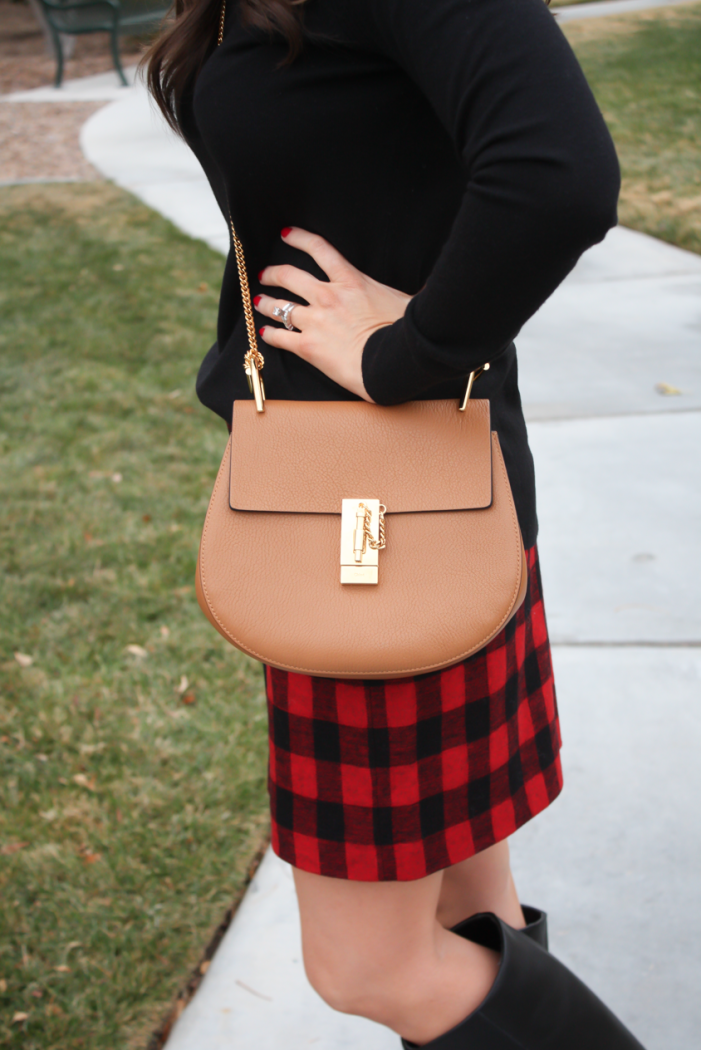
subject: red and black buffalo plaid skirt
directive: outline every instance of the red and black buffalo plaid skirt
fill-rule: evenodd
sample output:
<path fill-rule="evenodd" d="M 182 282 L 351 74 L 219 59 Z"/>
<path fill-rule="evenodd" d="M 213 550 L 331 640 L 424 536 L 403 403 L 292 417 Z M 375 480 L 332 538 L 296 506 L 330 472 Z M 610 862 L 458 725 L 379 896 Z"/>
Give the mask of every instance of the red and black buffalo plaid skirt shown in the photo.
<path fill-rule="evenodd" d="M 507 626 L 487 647 L 460 663 L 442 671 L 407 679 L 354 681 L 323 678 L 266 668 L 270 739 L 269 781 L 273 849 L 285 860 L 302 870 L 338 878 L 369 881 L 414 880 L 459 862 L 505 838 L 556 799 L 562 787 L 559 723 L 536 547 L 528 550 L 529 584 L 525 602 Z"/>

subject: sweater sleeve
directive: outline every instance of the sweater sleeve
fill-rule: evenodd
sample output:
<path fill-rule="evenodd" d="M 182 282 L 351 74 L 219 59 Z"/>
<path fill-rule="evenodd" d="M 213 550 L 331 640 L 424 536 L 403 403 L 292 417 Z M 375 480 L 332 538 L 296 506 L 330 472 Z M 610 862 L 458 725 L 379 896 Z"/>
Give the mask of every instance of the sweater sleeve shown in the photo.
<path fill-rule="evenodd" d="M 425 287 L 411 301 L 403 318 L 371 335 L 362 354 L 365 389 L 377 403 L 388 404 L 414 399 L 440 382 L 461 377 L 500 354 L 574 266 L 580 255 L 615 225 L 620 176 L 613 143 L 576 58 L 543 0 L 367 0 L 359 5 L 365 16 L 364 32 L 372 47 L 400 66 L 425 95 L 453 141 L 465 170 L 465 192 L 451 231 Z"/>

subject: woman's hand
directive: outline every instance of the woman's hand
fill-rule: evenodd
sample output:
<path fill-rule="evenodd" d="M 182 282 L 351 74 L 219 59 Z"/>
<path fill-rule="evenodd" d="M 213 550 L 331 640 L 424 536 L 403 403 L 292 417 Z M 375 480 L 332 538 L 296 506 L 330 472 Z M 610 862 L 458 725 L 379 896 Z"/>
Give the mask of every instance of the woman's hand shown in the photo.
<path fill-rule="evenodd" d="M 326 283 L 292 265 L 269 266 L 260 273 L 261 284 L 285 289 L 306 301 L 308 305 L 295 305 L 289 320 L 298 331 L 268 326 L 261 329 L 260 334 L 265 343 L 294 353 L 320 370 L 337 383 L 368 401 L 372 400 L 365 389 L 362 376 L 362 354 L 367 339 L 373 332 L 403 316 L 411 296 L 381 284 L 357 270 L 323 238 L 294 227 L 282 231 L 284 242 L 309 254 L 330 280 Z M 285 307 L 287 300 L 261 295 L 254 299 L 255 309 L 266 317 L 274 317 L 274 309 Z"/>

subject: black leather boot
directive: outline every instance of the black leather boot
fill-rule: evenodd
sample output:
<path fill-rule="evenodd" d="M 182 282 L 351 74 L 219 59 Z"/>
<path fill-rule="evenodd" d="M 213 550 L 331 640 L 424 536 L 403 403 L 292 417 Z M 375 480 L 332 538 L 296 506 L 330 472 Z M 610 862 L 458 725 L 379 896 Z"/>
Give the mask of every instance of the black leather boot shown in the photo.
<path fill-rule="evenodd" d="M 456 934 L 501 953 L 501 964 L 495 983 L 481 1006 L 458 1025 L 425 1046 L 423 1050 L 644 1050 L 639 1042 L 595 995 L 561 963 L 531 939 L 489 913 L 470 918 L 453 929 Z M 414 1044 L 401 1040 L 405 1050 L 413 1050 Z"/>
<path fill-rule="evenodd" d="M 517 931 L 528 937 L 547 951 L 549 946 L 548 941 L 547 913 L 539 909 L 526 905 L 522 905 L 523 914 L 526 922 L 526 926 Z"/>
<path fill-rule="evenodd" d="M 549 946 L 548 939 L 547 913 L 534 907 L 526 905 L 522 905 L 522 911 L 526 922 L 526 926 L 517 931 L 528 937 L 534 941 L 547 951 Z M 454 933 L 462 923 L 456 926 L 451 928 Z"/>

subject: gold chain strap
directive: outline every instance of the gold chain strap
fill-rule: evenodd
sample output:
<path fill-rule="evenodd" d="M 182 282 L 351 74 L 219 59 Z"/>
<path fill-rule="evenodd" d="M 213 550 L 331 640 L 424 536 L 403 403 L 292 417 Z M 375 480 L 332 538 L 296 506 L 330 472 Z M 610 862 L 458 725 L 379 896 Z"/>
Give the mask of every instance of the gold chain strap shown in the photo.
<path fill-rule="evenodd" d="M 223 41 L 225 20 L 226 10 L 226 0 L 222 0 L 220 15 L 217 46 L 221 46 Z"/>
<path fill-rule="evenodd" d="M 256 328 L 243 247 L 234 226 L 230 207 L 227 200 L 228 216 L 240 284 L 249 348 L 244 358 L 244 369 L 248 378 L 250 388 L 254 395 L 258 411 L 262 413 L 265 397 L 261 373 L 264 366 L 264 358 L 258 347 L 256 335 Z M 226 0 L 222 0 L 217 41 L 217 47 L 223 43 L 226 9 Z"/>
<path fill-rule="evenodd" d="M 230 214 L 229 219 L 243 302 L 243 306 L 249 345 L 249 350 L 244 359 L 247 365 L 254 362 L 258 370 L 262 369 L 264 363 L 263 356 L 257 346 L 255 322 L 245 261 L 243 247 L 236 233 Z"/>
<path fill-rule="evenodd" d="M 386 548 L 385 521 L 386 507 L 380 503 L 379 514 L 379 539 L 375 541 L 370 528 L 370 524 L 372 516 L 372 510 L 363 504 L 359 504 L 364 510 L 364 522 L 363 529 L 365 538 L 370 548 L 376 550 L 381 550 Z"/>

